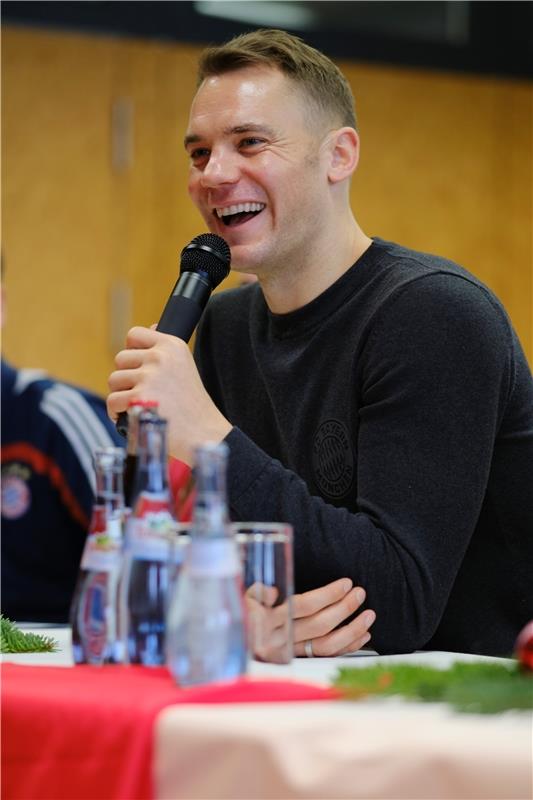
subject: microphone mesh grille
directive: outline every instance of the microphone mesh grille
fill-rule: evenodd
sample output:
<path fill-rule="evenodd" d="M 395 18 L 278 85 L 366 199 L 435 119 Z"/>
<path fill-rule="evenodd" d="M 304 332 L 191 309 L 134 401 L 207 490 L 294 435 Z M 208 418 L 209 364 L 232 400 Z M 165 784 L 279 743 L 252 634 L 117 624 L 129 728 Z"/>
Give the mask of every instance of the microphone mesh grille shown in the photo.
<path fill-rule="evenodd" d="M 210 282 L 212 289 L 216 288 L 229 273 L 231 257 L 230 249 L 226 241 L 221 237 L 207 232 L 196 237 L 182 250 L 181 259 L 180 274 L 184 272 L 195 272 L 204 274 Z"/>

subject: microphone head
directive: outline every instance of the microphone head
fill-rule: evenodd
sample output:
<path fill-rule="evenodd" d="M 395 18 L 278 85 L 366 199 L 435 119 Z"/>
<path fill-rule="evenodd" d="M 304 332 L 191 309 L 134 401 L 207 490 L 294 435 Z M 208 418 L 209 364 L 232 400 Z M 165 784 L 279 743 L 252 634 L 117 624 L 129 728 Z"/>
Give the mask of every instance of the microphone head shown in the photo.
<path fill-rule="evenodd" d="M 194 238 L 181 252 L 180 274 L 187 272 L 202 273 L 208 280 L 213 290 L 228 276 L 230 269 L 231 255 L 229 246 L 223 238 L 215 234 L 205 233 Z"/>

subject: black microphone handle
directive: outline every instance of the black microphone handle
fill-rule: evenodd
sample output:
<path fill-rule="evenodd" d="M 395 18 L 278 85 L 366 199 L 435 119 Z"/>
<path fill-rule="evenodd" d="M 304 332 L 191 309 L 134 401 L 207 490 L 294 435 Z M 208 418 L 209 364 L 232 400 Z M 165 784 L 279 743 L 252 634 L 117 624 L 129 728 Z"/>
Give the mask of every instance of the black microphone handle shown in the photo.
<path fill-rule="evenodd" d="M 188 343 L 197 325 L 210 296 L 212 289 L 208 279 L 200 273 L 194 272 L 184 272 L 180 276 L 166 304 L 156 329 L 161 332 L 173 335 Z M 128 426 L 128 419 L 127 412 L 123 411 L 117 416 L 116 429 L 123 437 L 127 438 Z"/>
<path fill-rule="evenodd" d="M 202 274 L 195 272 L 184 272 L 180 276 L 166 304 L 157 327 L 158 331 L 176 336 L 186 342 L 190 339 L 206 305 L 212 290 L 208 279 Z"/>

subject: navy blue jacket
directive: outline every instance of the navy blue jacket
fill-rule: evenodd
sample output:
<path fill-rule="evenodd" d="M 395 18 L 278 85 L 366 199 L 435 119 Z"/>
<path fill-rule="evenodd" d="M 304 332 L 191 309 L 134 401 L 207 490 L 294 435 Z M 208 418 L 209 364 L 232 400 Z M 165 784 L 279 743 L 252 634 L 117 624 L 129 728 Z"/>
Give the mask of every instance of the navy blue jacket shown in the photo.
<path fill-rule="evenodd" d="M 88 391 L 53 380 L 37 370 L 15 370 L 2 360 L 1 375 L 1 415 L 2 435 L 1 458 L 2 526 L 1 602 L 3 615 L 22 621 L 66 622 L 91 514 L 95 485 L 93 454 L 96 447 L 125 444 L 107 415 L 104 400 Z"/>

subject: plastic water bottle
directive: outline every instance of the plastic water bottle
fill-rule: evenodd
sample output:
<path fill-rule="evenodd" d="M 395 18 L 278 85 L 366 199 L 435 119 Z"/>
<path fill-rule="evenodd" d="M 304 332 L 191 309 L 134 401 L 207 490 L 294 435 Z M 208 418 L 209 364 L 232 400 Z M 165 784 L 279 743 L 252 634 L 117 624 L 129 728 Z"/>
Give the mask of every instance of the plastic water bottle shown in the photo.
<path fill-rule="evenodd" d="M 167 621 L 167 665 L 178 683 L 183 686 L 195 685 L 236 678 L 247 671 L 247 649 L 241 567 L 237 545 L 228 525 L 226 493 L 226 468 L 228 448 L 225 444 L 206 444 L 195 451 L 195 474 L 197 491 L 190 542 L 172 596 Z"/>
<path fill-rule="evenodd" d="M 173 546 L 174 518 L 167 476 L 166 437 L 166 422 L 152 409 L 140 412 L 138 419 L 138 455 L 137 474 L 135 482 L 137 498 L 127 524 L 123 571 L 121 579 L 120 598 L 120 620 L 121 638 L 124 643 L 128 662 L 152 666 L 163 665 L 165 660 L 165 622 L 170 586 L 175 576 L 177 565 L 173 560 L 180 552 Z"/>
<path fill-rule="evenodd" d="M 72 628 L 73 661 L 78 664 L 85 663 L 99 665 L 106 663 L 118 663 L 122 660 L 117 626 L 118 620 L 117 591 L 122 559 L 124 503 L 123 490 L 123 473 L 124 449 L 111 447 L 96 449 L 94 457 L 96 476 L 96 498 L 93 508 L 91 522 L 83 553 L 77 582 L 71 606 L 70 617 Z"/>

